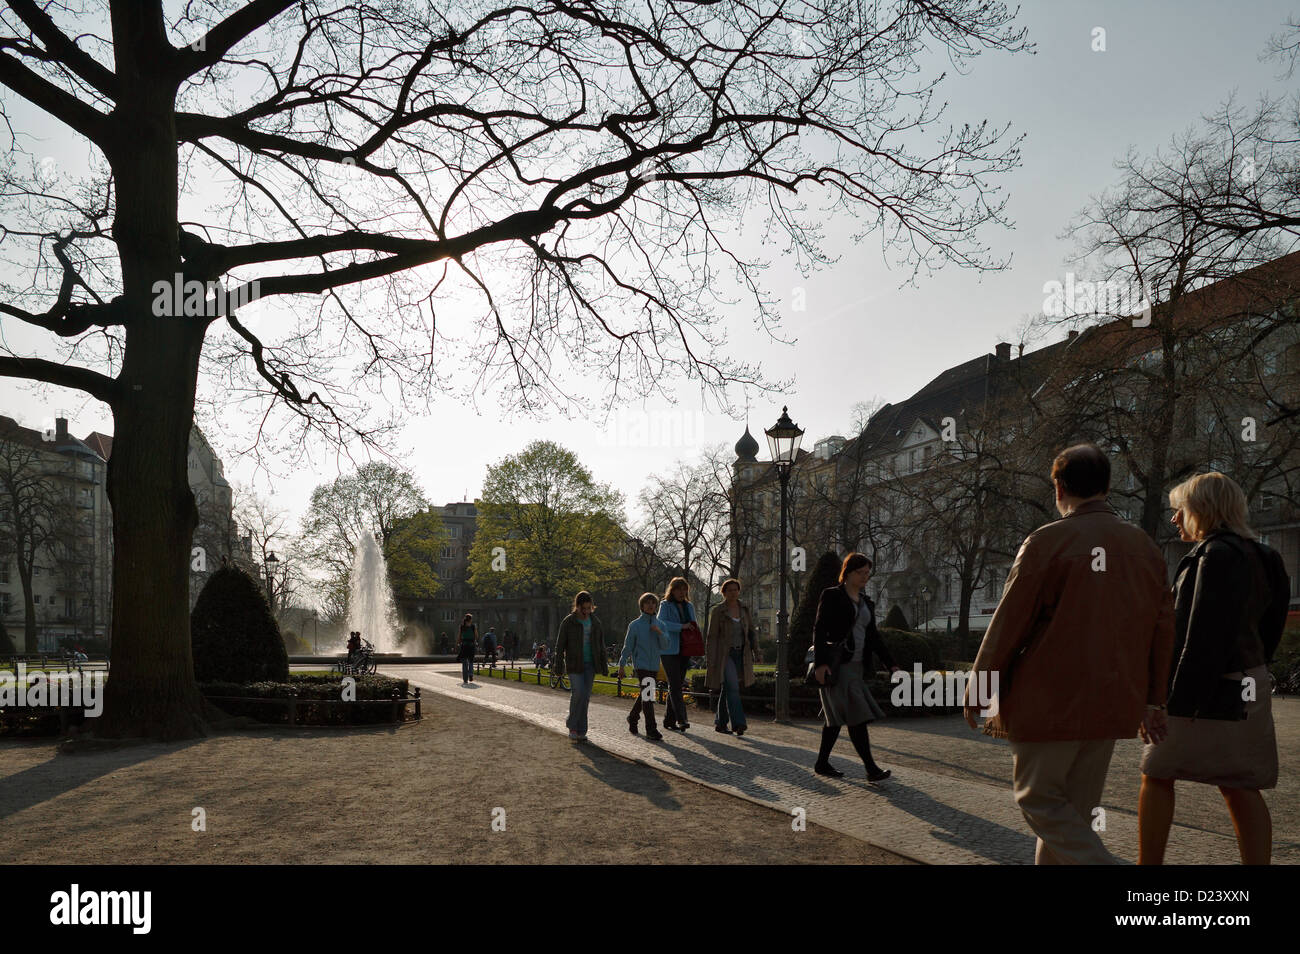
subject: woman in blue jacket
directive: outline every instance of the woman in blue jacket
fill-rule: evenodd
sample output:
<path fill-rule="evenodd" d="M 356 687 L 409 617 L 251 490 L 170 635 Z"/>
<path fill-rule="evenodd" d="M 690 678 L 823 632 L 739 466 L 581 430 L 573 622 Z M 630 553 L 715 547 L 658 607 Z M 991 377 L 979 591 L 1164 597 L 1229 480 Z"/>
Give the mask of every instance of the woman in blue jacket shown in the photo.
<path fill-rule="evenodd" d="M 664 738 L 657 730 L 654 715 L 654 699 L 655 685 L 661 654 L 668 644 L 668 637 L 664 627 L 655 616 L 659 601 L 654 593 L 644 593 L 638 602 L 642 614 L 629 624 L 622 653 L 620 657 L 618 674 L 620 679 L 624 677 L 624 667 L 630 659 L 639 684 L 636 700 L 628 717 L 629 729 L 633 735 L 638 734 L 639 715 L 644 711 L 646 722 L 646 737 L 654 742 Z"/>
<path fill-rule="evenodd" d="M 695 611 L 689 600 L 689 583 L 684 577 L 672 578 L 659 609 L 658 618 L 665 628 L 669 642 L 663 653 L 662 662 L 669 684 L 666 713 L 664 723 L 664 728 L 685 732 L 689 727 L 683 696 L 683 687 L 685 676 L 690 664 L 690 657 L 680 653 L 680 632 L 687 623 L 696 621 Z"/>

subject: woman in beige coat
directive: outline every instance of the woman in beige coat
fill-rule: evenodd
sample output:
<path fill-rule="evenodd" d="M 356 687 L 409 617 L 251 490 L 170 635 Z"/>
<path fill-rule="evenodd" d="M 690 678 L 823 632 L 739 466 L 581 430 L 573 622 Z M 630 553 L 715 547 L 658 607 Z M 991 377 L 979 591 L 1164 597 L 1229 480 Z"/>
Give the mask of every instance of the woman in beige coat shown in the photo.
<path fill-rule="evenodd" d="M 741 686 L 748 687 L 754 682 L 754 662 L 757 655 L 757 636 L 749 608 L 739 602 L 740 584 L 737 579 L 728 579 L 721 585 L 724 602 L 711 610 L 706 637 L 706 684 L 709 689 L 719 691 L 714 731 L 727 734 L 743 735 L 747 726 L 740 695 Z"/>

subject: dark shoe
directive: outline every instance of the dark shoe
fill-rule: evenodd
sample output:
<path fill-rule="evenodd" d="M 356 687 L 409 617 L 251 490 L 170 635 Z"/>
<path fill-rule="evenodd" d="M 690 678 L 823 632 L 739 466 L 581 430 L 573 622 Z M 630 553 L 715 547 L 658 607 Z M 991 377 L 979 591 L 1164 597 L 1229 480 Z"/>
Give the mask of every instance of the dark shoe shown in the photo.
<path fill-rule="evenodd" d="M 675 724 L 673 725 L 665 725 L 664 728 L 673 731 L 680 732 L 684 732 L 685 728 L 680 725 Z"/>
<path fill-rule="evenodd" d="M 685 731 L 690 728 L 690 724 L 687 722 L 682 722 L 679 727 L 681 731 Z"/>
<path fill-rule="evenodd" d="M 679 726 L 675 723 L 671 723 L 666 721 L 663 724 L 662 728 L 669 730 L 677 731 Z"/>
<path fill-rule="evenodd" d="M 873 772 L 869 771 L 867 775 L 867 780 L 872 783 L 880 782 L 890 778 L 893 773 L 889 770 L 880 770 L 878 769 Z"/>
<path fill-rule="evenodd" d="M 647 730 L 645 737 L 651 741 L 661 741 L 664 737 L 660 732 L 653 730 Z"/>
<path fill-rule="evenodd" d="M 744 735 L 746 728 L 742 726 L 734 729 L 734 734 L 739 737 Z"/>
<path fill-rule="evenodd" d="M 726 734 L 732 734 L 730 729 L 724 726 L 719 724 L 715 724 L 715 731 L 719 733 Z"/>
<path fill-rule="evenodd" d="M 815 772 L 820 775 L 836 778 L 840 778 L 844 777 L 844 773 L 837 770 L 827 762 L 826 764 L 819 763 L 814 766 Z"/>
<path fill-rule="evenodd" d="M 634 735 L 638 735 L 638 723 L 629 721 L 628 724 L 630 733 Z"/>

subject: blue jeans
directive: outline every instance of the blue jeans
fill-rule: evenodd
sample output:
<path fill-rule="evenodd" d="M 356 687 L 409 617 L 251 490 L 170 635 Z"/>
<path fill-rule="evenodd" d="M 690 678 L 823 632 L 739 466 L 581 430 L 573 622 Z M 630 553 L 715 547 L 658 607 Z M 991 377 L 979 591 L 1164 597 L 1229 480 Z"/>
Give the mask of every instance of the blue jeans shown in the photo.
<path fill-rule="evenodd" d="M 740 694 L 740 674 L 743 670 L 744 661 L 744 648 L 731 648 L 724 664 L 723 685 L 719 695 L 716 716 L 716 724 L 724 728 L 728 726 L 729 716 L 732 728 L 745 729 L 747 725 Z"/>
<path fill-rule="evenodd" d="M 570 731 L 585 736 L 588 729 L 588 708 L 595 677 L 595 668 L 593 663 L 585 663 L 583 673 L 568 673 L 572 688 L 570 701 L 569 714 L 566 724 Z"/>
<path fill-rule="evenodd" d="M 473 665 L 472 656 L 467 653 L 463 653 L 461 659 L 463 683 L 473 682 Z"/>

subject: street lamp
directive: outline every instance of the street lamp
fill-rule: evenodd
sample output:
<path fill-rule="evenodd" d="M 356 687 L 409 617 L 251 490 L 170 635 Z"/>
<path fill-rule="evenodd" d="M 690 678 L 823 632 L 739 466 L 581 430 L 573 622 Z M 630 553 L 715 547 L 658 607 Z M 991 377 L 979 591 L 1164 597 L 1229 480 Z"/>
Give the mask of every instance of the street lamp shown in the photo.
<path fill-rule="evenodd" d="M 274 565 L 280 562 L 272 550 L 265 559 L 265 564 L 267 583 L 267 596 L 272 615 L 274 616 L 273 595 L 273 575 Z"/>
<path fill-rule="evenodd" d="M 318 627 L 317 610 L 313 609 L 312 611 L 313 623 L 313 647 L 315 655 L 319 655 L 318 642 Z"/>
<path fill-rule="evenodd" d="M 930 591 L 928 586 L 923 586 L 921 592 L 923 601 L 925 622 L 925 632 L 929 633 L 929 603 Z"/>
<path fill-rule="evenodd" d="M 804 431 L 792 422 L 788 415 L 788 407 L 783 407 L 783 413 L 774 426 L 765 431 L 774 465 L 780 481 L 780 590 L 778 615 L 775 720 L 781 722 L 789 721 L 789 677 L 786 645 L 788 619 L 787 606 L 788 566 L 787 537 L 788 517 L 788 482 Z"/>

